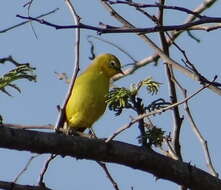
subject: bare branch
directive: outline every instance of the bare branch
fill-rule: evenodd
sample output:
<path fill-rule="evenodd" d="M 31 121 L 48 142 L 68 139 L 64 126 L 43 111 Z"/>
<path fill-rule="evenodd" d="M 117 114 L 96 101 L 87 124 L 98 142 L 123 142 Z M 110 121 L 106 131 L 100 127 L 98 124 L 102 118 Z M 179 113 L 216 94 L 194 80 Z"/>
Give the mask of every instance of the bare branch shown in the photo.
<path fill-rule="evenodd" d="M 66 119 L 65 116 L 65 109 L 73 88 L 74 86 L 75 81 L 77 77 L 77 75 L 80 69 L 79 64 L 80 66 L 80 60 L 79 62 L 80 56 L 80 29 L 78 28 L 76 28 L 75 35 L 75 45 L 74 54 L 75 60 L 73 74 L 70 82 L 68 91 L 65 97 L 64 102 L 60 110 L 55 126 L 55 130 L 59 132 L 59 128 L 62 128 Z M 73 17 L 75 25 L 79 25 L 80 21 L 80 18 L 75 10 L 73 6 L 69 0 L 65 0 L 65 2 L 67 5 Z"/>
<path fill-rule="evenodd" d="M 221 28 L 221 24 L 215 24 L 213 25 L 202 25 L 194 26 L 188 29 L 189 30 L 202 30 L 210 32 L 210 31 L 220 29 Z"/>
<path fill-rule="evenodd" d="M 150 47 L 154 49 L 166 63 L 172 65 L 173 67 L 174 68 L 178 70 L 187 76 L 192 79 L 200 82 L 200 83 L 204 81 L 201 81 L 201 77 L 200 76 L 189 69 L 186 68 L 175 61 L 166 55 L 165 54 L 153 41 L 148 38 L 146 41 L 150 46 Z M 217 85 L 212 84 L 207 87 L 214 92 L 219 95 L 221 95 L 221 89 L 216 86 Z M 206 82 L 202 84 L 210 84 Z"/>
<path fill-rule="evenodd" d="M 157 54 L 155 54 L 150 56 L 149 56 L 138 62 L 135 65 L 128 69 L 124 70 L 124 74 L 126 75 L 118 75 L 114 77 L 114 80 L 118 80 L 123 77 L 125 77 L 128 75 L 133 74 L 136 70 L 153 62 L 155 62 L 161 57 Z M 192 11 L 200 14 L 207 9 L 208 9 L 208 7 L 213 5 L 217 0 L 204 0 L 197 8 Z M 171 41 L 169 38 L 168 41 L 169 47 L 172 43 L 178 36 L 184 32 L 184 30 L 180 31 L 173 31 L 171 37 Z M 191 15 L 186 19 L 185 23 L 187 23 L 191 22 L 197 18 L 193 15 Z M 108 2 L 103 1 L 103 4 L 110 9 L 112 7 L 106 3 Z M 198 27 L 198 28 L 200 31 L 203 26 L 192 26 L 194 27 Z M 190 29 L 193 27 L 189 28 Z M 108 10 L 110 11 L 112 10 Z"/>
<path fill-rule="evenodd" d="M 102 162 L 98 161 L 97 160 L 98 165 L 103 169 L 106 174 L 108 178 L 111 182 L 115 190 L 119 190 L 118 184 L 117 184 L 111 175 L 107 168 L 106 164 Z"/>
<path fill-rule="evenodd" d="M 16 28 L 31 22 L 32 21 L 24 21 L 26 22 L 22 22 L 13 26 L 10 27 L 2 30 L 0 30 L 0 33 L 4 33 Z M 47 16 L 56 12 L 60 9 L 58 8 L 57 8 L 53 10 L 43 14 L 36 17 L 37 19 Z"/>
<path fill-rule="evenodd" d="M 179 160 L 178 155 L 177 157 L 175 150 L 174 152 L 173 148 L 168 140 L 168 138 L 164 138 L 164 141 L 168 148 L 170 157 L 176 160 Z"/>
<path fill-rule="evenodd" d="M 3 64 L 6 62 L 9 62 L 16 66 L 22 66 L 20 65 L 30 64 L 28 63 L 20 63 L 15 60 L 12 56 L 7 56 L 9 57 L 0 58 L 0 63 Z"/>
<path fill-rule="evenodd" d="M 210 172 L 213 176 L 218 177 L 218 174 L 213 166 L 211 157 L 210 155 L 207 141 L 205 140 L 197 126 L 193 118 L 190 110 L 188 104 L 188 102 L 186 102 L 185 105 L 185 110 L 189 121 L 191 125 L 192 129 L 199 140 L 202 146 L 204 152 L 205 158 L 207 164 L 206 164 L 209 169 Z"/>
<path fill-rule="evenodd" d="M 173 123 L 173 134 L 172 141 L 174 149 L 175 152 L 179 159 L 182 160 L 181 148 L 180 143 L 180 132 L 182 124 L 182 119 L 180 115 L 179 108 L 177 105 L 172 111 Z M 175 76 L 173 70 L 173 66 L 169 64 L 165 64 L 165 70 L 168 82 L 169 90 L 169 96 L 172 104 L 178 102 L 177 94 L 176 89 L 175 82 L 174 84 L 173 78 L 175 78 Z M 160 37 L 162 46 L 162 49 L 169 58 L 170 53 L 169 50 L 169 45 L 168 43 L 164 32 L 159 32 Z M 165 1 L 164 0 L 160 0 L 159 15 L 158 23 L 157 24 L 161 26 L 163 26 L 164 10 L 164 5 Z"/>
<path fill-rule="evenodd" d="M 122 78 L 132 74 L 140 68 L 154 62 L 159 59 L 159 56 L 155 54 L 155 55 L 150 56 L 143 59 L 137 62 L 130 67 L 130 68 L 123 70 L 124 74 L 125 75 L 119 74 L 115 75 L 113 78 L 114 81 L 118 80 Z"/>
<path fill-rule="evenodd" d="M 39 186 L 27 185 L 16 184 L 12 182 L 0 181 L 0 187 L 1 189 L 10 190 L 52 190 L 52 189 L 45 187 L 43 189 Z"/>
<path fill-rule="evenodd" d="M 218 1 L 216 0 L 203 0 L 201 4 L 196 8 L 192 11 L 195 12 L 199 14 L 200 14 L 206 10 L 210 7 L 215 3 Z M 191 15 L 186 19 L 186 23 L 189 22 L 191 22 L 197 18 L 195 15 Z"/>
<path fill-rule="evenodd" d="M 145 35 L 138 33 L 140 34 L 136 34 L 143 39 L 152 49 L 156 51 L 159 56 L 168 64 L 171 64 L 173 67 L 174 68 L 178 70 L 190 78 L 192 78 L 192 79 L 200 82 L 200 77 L 191 71 L 187 69 L 172 59 L 167 56 L 152 40 Z M 104 6 L 110 13 L 110 14 L 127 27 L 134 29 L 135 27 L 125 19 L 121 16 L 108 4 L 106 0 L 100 0 L 100 1 Z M 209 85 L 209 87 L 208 88 L 212 90 L 214 92 L 220 95 L 221 95 L 221 89 L 217 87 L 214 85 Z"/>
<path fill-rule="evenodd" d="M 193 12 L 195 12 L 199 14 L 200 14 L 204 11 L 206 10 L 216 2 L 218 0 L 203 0 L 201 4 L 194 9 Z M 195 15 L 190 15 L 190 17 L 189 15 L 184 23 L 189 23 L 193 21 L 197 18 Z M 184 31 L 173 31 L 172 34 L 172 39 L 174 40 Z"/>
<path fill-rule="evenodd" d="M 59 25 L 51 23 L 43 19 L 38 19 L 33 17 L 29 17 L 18 15 L 16 15 L 17 17 L 31 21 L 31 20 L 48 26 L 53 27 L 58 30 L 63 29 L 85 29 L 89 30 L 96 31 L 100 34 L 111 33 L 146 33 L 144 34 L 150 33 L 154 33 L 162 31 L 166 32 L 167 31 L 178 31 L 187 30 L 191 27 L 210 23 L 219 23 L 221 22 L 221 18 L 219 17 L 210 17 L 204 16 L 200 19 L 196 21 L 188 23 L 177 25 L 159 26 L 140 28 L 122 27 L 113 26 L 102 24 L 101 23 L 102 27 L 97 27 L 81 23 L 80 23 L 73 25 L 69 25 L 63 26 L 65 25 Z"/>
<path fill-rule="evenodd" d="M 50 155 L 50 156 L 46 161 L 43 168 L 42 169 L 41 174 L 40 172 L 39 180 L 38 184 L 41 186 L 45 186 L 44 183 L 44 176 L 48 168 L 50 163 L 57 155 L 53 154 Z"/>
<path fill-rule="evenodd" d="M 98 37 L 96 36 L 90 35 L 89 34 L 88 39 L 91 38 L 93 38 L 103 42 L 109 44 L 114 47 L 118 49 L 118 50 L 122 52 L 126 55 L 135 63 L 137 62 L 137 60 L 125 50 L 118 45 L 117 45 L 110 41 L 103 38 Z"/>
<path fill-rule="evenodd" d="M 146 172 L 151 173 L 159 178 L 170 180 L 180 185 L 182 185 L 195 190 L 206 190 L 210 189 L 217 190 L 221 190 L 221 180 L 187 163 L 181 162 L 162 155 L 151 150 L 121 142 L 113 141 L 106 143 L 102 140 L 96 139 L 91 139 L 74 136 L 67 136 L 62 134 L 39 132 L 40 131 L 21 130 L 2 127 L 0 129 L 0 147 L 5 148 L 30 151 L 41 154 L 44 153 L 49 153 L 59 155 L 75 157 L 79 159 L 88 159 L 106 162 L 118 163 L 130 167 Z"/>
<path fill-rule="evenodd" d="M 193 15 L 198 18 L 202 18 L 202 16 L 197 12 L 192 11 L 183 7 L 175 6 L 171 6 L 159 4 L 160 3 L 152 4 L 138 3 L 126 1 L 122 1 L 118 0 L 114 1 L 109 0 L 107 1 L 111 4 L 124 4 L 135 7 L 136 8 L 159 8 L 166 9 L 175 10 L 187 13 L 188 14 L 189 14 Z"/>
<path fill-rule="evenodd" d="M 13 182 L 15 184 L 16 184 L 18 180 L 24 173 L 28 168 L 34 158 L 38 157 L 39 155 L 38 154 L 36 155 L 31 156 L 25 166 L 21 171 L 22 172 L 18 172 L 20 173 L 18 174 Z"/>

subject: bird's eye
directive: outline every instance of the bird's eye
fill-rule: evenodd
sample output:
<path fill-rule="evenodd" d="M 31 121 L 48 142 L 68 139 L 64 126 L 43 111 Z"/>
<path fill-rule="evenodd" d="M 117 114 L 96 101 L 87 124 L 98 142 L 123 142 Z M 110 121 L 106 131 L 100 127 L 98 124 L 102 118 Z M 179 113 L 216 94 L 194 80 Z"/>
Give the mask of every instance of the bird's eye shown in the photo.
<path fill-rule="evenodd" d="M 110 63 L 112 67 L 115 67 L 116 66 L 116 62 L 112 61 Z"/>

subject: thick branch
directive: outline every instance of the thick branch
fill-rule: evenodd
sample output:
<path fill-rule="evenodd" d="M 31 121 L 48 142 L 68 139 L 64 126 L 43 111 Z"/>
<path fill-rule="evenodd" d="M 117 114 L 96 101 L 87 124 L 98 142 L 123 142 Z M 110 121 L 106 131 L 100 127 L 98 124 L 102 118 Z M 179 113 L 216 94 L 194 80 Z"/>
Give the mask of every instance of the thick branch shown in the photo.
<path fill-rule="evenodd" d="M 166 179 L 195 190 L 206 190 L 210 189 L 217 190 L 221 190 L 221 181 L 200 169 L 190 165 L 190 164 L 171 159 L 158 153 L 137 146 L 115 141 L 113 141 L 106 143 L 102 140 L 84 138 L 80 137 L 66 136 L 62 134 L 38 132 L 36 131 L 30 131 L 0 127 L 0 147 L 4 148 L 29 151 L 42 154 L 43 153 L 51 153 L 66 156 L 70 156 L 82 159 L 87 159 L 100 161 L 117 163 L 136 169 L 151 173 L 159 178 Z"/>
<path fill-rule="evenodd" d="M 0 188 L 6 190 L 53 190 L 46 187 L 37 186 L 29 185 L 25 185 L 17 184 L 12 182 L 0 181 Z"/>

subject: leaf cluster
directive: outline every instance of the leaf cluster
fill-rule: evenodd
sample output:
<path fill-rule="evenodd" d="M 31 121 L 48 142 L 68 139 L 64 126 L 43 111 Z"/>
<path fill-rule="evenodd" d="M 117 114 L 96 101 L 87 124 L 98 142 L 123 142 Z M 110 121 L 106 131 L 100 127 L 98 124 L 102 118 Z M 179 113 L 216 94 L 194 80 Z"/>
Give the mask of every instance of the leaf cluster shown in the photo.
<path fill-rule="evenodd" d="M 135 111 L 138 115 L 143 114 L 147 112 L 154 111 L 155 109 L 159 109 L 166 106 L 166 105 L 170 104 L 163 99 L 161 98 L 154 101 L 149 104 L 150 105 L 144 106 L 143 101 L 138 95 L 139 90 L 143 87 L 146 89 L 149 94 L 154 95 L 158 93 L 161 83 L 154 81 L 151 77 L 132 85 L 131 88 L 127 88 L 123 87 L 122 88 L 116 87 L 112 89 L 109 93 L 107 97 L 106 103 L 107 103 L 110 110 L 114 111 L 116 115 L 120 115 L 124 109 L 131 109 Z M 157 146 L 161 146 L 162 142 L 163 142 L 164 134 L 165 132 L 160 128 L 149 126 L 143 119 L 139 121 L 138 125 L 139 131 L 140 129 L 141 134 L 138 138 L 139 143 L 140 143 L 145 146 L 151 147 L 152 145 Z"/>
<path fill-rule="evenodd" d="M 20 88 L 15 84 L 13 83 L 16 81 L 21 79 L 25 79 L 29 81 L 33 81 L 36 82 L 36 76 L 34 73 L 35 68 L 30 66 L 30 64 L 29 63 L 21 64 L 18 63 L 13 60 L 12 57 L 7 58 L 9 59 L 3 58 L 4 59 L 0 59 L 0 63 L 5 63 L 3 62 L 10 61 L 16 67 L 6 73 L 2 76 L 0 76 L 0 90 L 10 96 L 12 95 L 6 90 L 6 87 L 10 87 L 13 88 L 19 92 L 21 92 Z"/>
<path fill-rule="evenodd" d="M 162 145 L 162 143 L 164 138 L 165 130 L 164 132 L 161 128 L 153 127 L 151 128 L 146 128 L 145 133 L 144 135 L 148 142 L 147 143 L 150 148 L 153 145 L 157 147 Z M 142 137 L 140 135 L 138 138 L 139 143 L 140 142 Z"/>
<path fill-rule="evenodd" d="M 122 113 L 123 109 L 133 109 L 137 110 L 136 107 L 136 99 L 139 103 L 141 99 L 138 96 L 137 98 L 138 93 L 141 88 L 141 87 L 145 87 L 149 94 L 150 93 L 152 95 L 157 94 L 161 83 L 154 81 L 151 77 L 132 85 L 131 88 L 127 88 L 123 87 L 122 88 L 116 87 L 112 89 L 111 90 L 107 96 L 107 98 L 106 102 L 108 105 L 109 109 L 116 112 L 116 113 L 114 114 L 119 115 Z"/>

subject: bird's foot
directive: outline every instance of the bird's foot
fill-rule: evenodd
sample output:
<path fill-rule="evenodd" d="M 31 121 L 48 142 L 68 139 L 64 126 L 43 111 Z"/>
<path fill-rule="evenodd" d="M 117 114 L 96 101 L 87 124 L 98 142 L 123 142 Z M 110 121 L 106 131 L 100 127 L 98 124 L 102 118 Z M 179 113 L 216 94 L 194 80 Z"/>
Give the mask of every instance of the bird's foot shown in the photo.
<path fill-rule="evenodd" d="M 59 131 L 66 135 L 77 136 L 89 138 L 91 139 L 94 138 L 93 135 L 89 134 L 86 134 L 77 130 L 74 128 L 59 128 Z"/>

